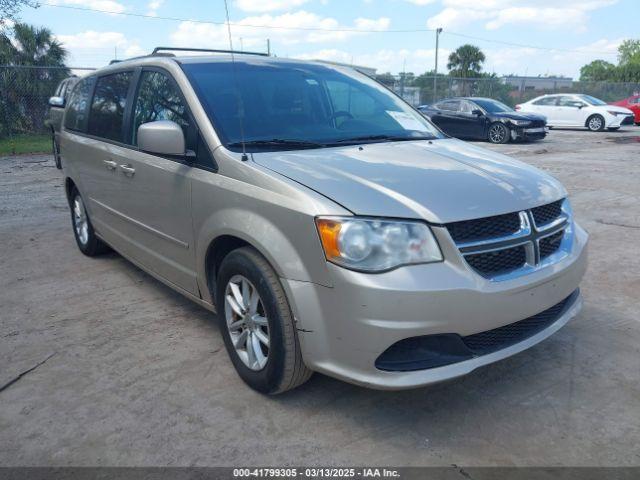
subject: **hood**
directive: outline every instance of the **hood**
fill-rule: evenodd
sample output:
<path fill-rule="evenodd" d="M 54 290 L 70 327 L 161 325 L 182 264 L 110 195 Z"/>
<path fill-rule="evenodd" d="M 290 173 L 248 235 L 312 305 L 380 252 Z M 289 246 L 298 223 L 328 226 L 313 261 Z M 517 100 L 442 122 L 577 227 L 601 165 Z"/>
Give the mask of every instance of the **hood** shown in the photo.
<path fill-rule="evenodd" d="M 552 202 L 566 196 L 566 192 L 560 183 L 550 176 L 530 166 L 502 155 L 452 139 L 429 141 L 392 142 L 299 151 L 253 153 L 255 162 L 314 190 L 333 200 L 357 215 L 408 218 L 422 218 L 433 223 L 443 223 L 495 215 L 526 209 Z"/>
<path fill-rule="evenodd" d="M 514 112 L 500 112 L 489 114 L 490 116 L 495 117 L 516 120 L 542 121 L 546 121 L 546 117 L 537 114 Z"/>
<path fill-rule="evenodd" d="M 620 106 L 606 104 L 608 105 L 600 105 L 596 106 L 597 108 L 609 111 L 612 111 L 625 114 L 633 115 L 633 113 L 630 109 Z"/>

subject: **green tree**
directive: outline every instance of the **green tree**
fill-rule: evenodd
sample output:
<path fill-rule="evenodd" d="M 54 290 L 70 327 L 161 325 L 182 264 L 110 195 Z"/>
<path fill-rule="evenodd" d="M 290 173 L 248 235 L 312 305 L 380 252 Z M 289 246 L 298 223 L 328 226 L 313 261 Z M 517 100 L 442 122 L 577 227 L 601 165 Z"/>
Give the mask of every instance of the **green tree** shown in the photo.
<path fill-rule="evenodd" d="M 68 53 L 53 36 L 50 30 L 46 28 L 38 28 L 22 23 L 15 23 L 10 31 L 0 32 L 0 63 L 6 65 L 63 67 Z"/>
<path fill-rule="evenodd" d="M 47 108 L 47 99 L 53 94 L 58 83 L 63 79 L 69 76 L 70 72 L 65 63 L 67 52 L 47 28 L 38 28 L 22 23 L 15 23 L 12 28 L 0 33 L 0 65 L 4 65 L 0 70 L 0 135 L 25 132 L 29 133 L 42 131 L 44 118 Z"/>
<path fill-rule="evenodd" d="M 604 60 L 594 60 L 580 69 L 580 77 L 581 81 L 611 81 L 615 75 L 616 65 L 613 64 Z"/>
<path fill-rule="evenodd" d="M 621 66 L 629 64 L 640 63 L 640 40 L 634 39 L 628 39 L 623 41 L 618 48 L 618 57 L 619 65 Z"/>
<path fill-rule="evenodd" d="M 483 52 L 477 46 L 466 44 L 459 47 L 449 55 L 448 59 L 447 68 L 451 71 L 448 73 L 452 76 L 466 78 L 479 76 L 486 58 Z"/>

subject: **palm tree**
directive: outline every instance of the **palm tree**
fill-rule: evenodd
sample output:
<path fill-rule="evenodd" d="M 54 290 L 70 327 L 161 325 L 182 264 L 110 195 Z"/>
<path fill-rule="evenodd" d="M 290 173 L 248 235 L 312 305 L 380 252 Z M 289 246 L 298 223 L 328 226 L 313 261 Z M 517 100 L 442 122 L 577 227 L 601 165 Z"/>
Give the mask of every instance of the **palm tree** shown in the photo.
<path fill-rule="evenodd" d="M 67 52 L 47 28 L 38 28 L 22 23 L 15 23 L 11 29 L 0 32 L 0 71 L 0 135 L 21 132 L 33 133 L 44 130 L 43 121 L 47 106 L 47 99 L 53 94 L 58 83 L 63 79 L 69 76 L 70 72 L 65 63 Z"/>
<path fill-rule="evenodd" d="M 449 55 L 447 67 L 450 71 L 451 76 L 466 78 L 478 76 L 482 70 L 482 65 L 486 59 L 484 54 L 478 47 L 468 44 L 466 44 L 459 47 Z"/>

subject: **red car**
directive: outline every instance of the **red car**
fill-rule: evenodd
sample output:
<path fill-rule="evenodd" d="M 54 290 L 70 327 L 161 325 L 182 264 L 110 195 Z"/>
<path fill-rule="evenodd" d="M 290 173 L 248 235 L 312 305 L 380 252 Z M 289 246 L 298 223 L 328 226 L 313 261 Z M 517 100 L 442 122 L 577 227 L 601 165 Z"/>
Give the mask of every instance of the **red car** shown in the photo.
<path fill-rule="evenodd" d="M 613 105 L 621 106 L 630 109 L 634 114 L 634 120 L 636 125 L 640 124 L 640 94 L 636 94 L 620 101 L 610 103 Z"/>

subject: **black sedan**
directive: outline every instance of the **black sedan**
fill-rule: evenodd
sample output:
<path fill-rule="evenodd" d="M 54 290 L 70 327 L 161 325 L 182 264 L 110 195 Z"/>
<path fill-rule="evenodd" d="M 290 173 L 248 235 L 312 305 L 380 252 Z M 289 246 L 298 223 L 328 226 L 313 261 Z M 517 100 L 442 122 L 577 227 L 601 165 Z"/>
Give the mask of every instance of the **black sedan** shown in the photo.
<path fill-rule="evenodd" d="M 471 97 L 458 97 L 443 100 L 429 106 L 421 106 L 417 109 L 447 134 L 456 138 L 488 140 L 492 143 L 506 143 L 510 140 L 536 140 L 544 138 L 547 133 L 546 118 L 540 115 L 519 113 L 503 103 L 489 98 Z"/>

